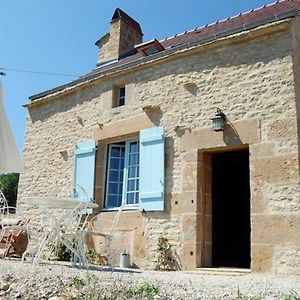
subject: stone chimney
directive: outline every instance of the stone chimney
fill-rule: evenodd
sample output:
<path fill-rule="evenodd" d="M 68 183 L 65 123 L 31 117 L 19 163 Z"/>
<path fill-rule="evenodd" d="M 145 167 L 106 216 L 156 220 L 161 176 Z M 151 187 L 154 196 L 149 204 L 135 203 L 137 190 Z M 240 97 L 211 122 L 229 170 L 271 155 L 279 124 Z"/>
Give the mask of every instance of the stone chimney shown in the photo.
<path fill-rule="evenodd" d="M 137 22 L 124 12 L 121 9 L 117 8 L 114 13 L 112 17 L 111 22 L 110 32 L 102 37 L 95 43 L 98 47 L 98 65 L 100 65 L 118 59 L 127 52 L 133 49 L 135 45 L 142 43 L 142 39 L 143 35 L 141 28 L 138 22 Z"/>

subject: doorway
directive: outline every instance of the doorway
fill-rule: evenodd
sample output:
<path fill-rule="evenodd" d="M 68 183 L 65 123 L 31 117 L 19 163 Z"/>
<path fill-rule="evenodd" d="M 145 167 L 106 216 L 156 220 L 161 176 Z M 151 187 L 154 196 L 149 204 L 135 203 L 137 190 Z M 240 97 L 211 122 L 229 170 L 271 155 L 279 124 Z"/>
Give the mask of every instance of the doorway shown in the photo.
<path fill-rule="evenodd" d="M 211 154 L 211 205 L 212 220 L 211 224 L 212 228 L 212 252 L 211 261 L 212 267 L 250 268 L 250 246 L 250 190 L 249 167 L 249 149 L 226 152 L 219 152 Z"/>

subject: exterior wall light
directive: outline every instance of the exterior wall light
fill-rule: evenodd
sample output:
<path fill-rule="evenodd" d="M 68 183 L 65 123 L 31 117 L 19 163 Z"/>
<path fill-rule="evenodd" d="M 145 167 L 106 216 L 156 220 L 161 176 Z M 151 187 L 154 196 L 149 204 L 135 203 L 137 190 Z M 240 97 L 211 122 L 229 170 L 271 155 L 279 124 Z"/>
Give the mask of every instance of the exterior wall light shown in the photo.
<path fill-rule="evenodd" d="M 224 129 L 226 119 L 226 115 L 222 112 L 220 108 L 217 108 L 217 112 L 215 116 L 211 118 L 213 127 L 213 130 L 217 132 L 219 131 L 223 131 Z"/>

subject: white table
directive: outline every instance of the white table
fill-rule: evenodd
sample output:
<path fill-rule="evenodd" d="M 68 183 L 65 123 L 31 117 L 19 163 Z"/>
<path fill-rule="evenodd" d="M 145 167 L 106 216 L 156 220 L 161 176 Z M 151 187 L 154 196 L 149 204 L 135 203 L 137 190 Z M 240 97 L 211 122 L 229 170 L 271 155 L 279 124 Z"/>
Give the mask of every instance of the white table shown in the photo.
<path fill-rule="evenodd" d="M 79 200 L 68 198 L 46 197 L 27 197 L 22 200 L 21 203 L 23 203 L 27 205 L 34 205 L 39 207 L 43 207 L 55 209 L 66 209 L 83 208 L 92 209 L 99 208 L 97 204 L 93 202 L 87 202 L 83 200 Z"/>

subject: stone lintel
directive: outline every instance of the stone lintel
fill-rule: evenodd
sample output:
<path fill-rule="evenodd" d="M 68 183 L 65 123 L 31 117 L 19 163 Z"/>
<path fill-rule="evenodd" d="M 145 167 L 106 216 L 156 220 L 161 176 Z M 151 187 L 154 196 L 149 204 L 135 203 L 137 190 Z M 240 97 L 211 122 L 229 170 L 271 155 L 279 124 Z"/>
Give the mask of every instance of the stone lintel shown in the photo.
<path fill-rule="evenodd" d="M 94 139 L 100 141 L 111 139 L 123 136 L 131 135 L 136 134 L 141 130 L 147 128 L 154 127 L 154 125 L 150 119 L 149 119 L 145 113 L 141 113 L 141 114 L 121 120 L 113 122 L 106 124 L 99 124 L 98 128 L 94 129 Z"/>
<path fill-rule="evenodd" d="M 182 136 L 181 141 L 181 151 L 187 151 L 193 149 L 205 149 L 219 147 L 232 146 L 236 146 L 246 144 L 252 144 L 260 142 L 260 123 L 258 119 L 252 119 L 248 120 L 245 120 L 228 123 L 225 127 L 224 132 L 214 132 L 211 127 L 201 128 L 197 130 L 193 131 Z"/>

